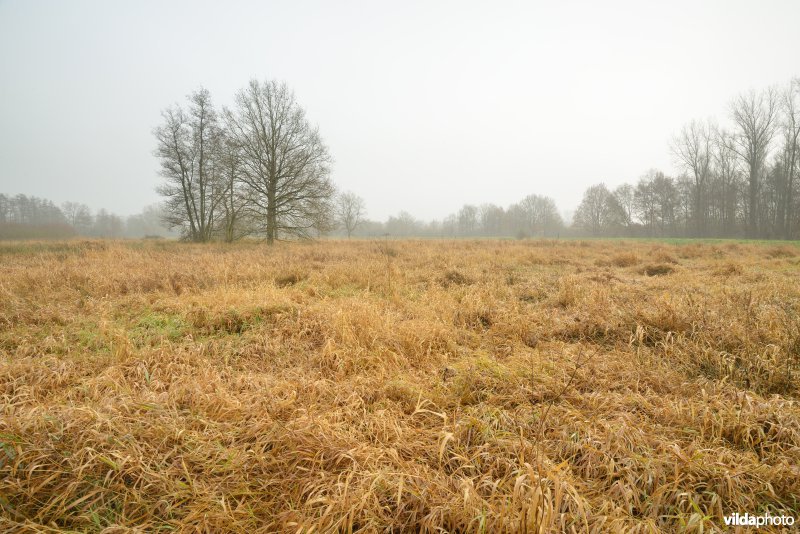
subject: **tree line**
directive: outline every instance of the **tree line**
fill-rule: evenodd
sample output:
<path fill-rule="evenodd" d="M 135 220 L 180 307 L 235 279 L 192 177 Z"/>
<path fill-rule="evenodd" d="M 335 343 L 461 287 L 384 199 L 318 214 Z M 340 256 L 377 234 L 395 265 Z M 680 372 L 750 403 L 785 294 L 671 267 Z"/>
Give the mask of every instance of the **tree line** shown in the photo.
<path fill-rule="evenodd" d="M 492 203 L 487 203 L 480 205 L 466 204 L 456 212 L 441 220 L 423 221 L 415 218 L 405 210 L 383 222 L 364 220 L 359 225 L 359 235 L 377 235 L 439 237 L 514 237 L 518 238 L 537 237 L 559 237 L 565 230 L 565 225 L 553 198 L 533 194 L 528 196 L 506 208 Z"/>
<path fill-rule="evenodd" d="M 652 169 L 634 184 L 624 184 L 610 191 L 602 182 L 587 189 L 575 213 L 573 226 L 590 235 L 624 236 L 740 237 L 770 239 L 796 239 L 800 238 L 800 152 L 800 79 L 794 79 L 782 88 L 773 87 L 740 95 L 729 104 L 730 127 L 724 128 L 712 121 L 691 121 L 674 137 L 670 149 L 682 173 L 674 178 Z"/>
<path fill-rule="evenodd" d="M 202 89 L 190 95 L 188 108 L 176 106 L 164 112 L 165 123 L 155 130 L 165 183 L 160 190 L 167 200 L 168 224 L 180 228 L 185 238 L 198 242 L 218 238 L 230 241 L 249 235 L 264 236 L 269 244 L 280 237 L 309 237 L 342 229 L 345 233 L 435 236 L 557 236 L 561 234 L 604 236 L 797 238 L 800 234 L 800 186 L 797 176 L 800 171 L 800 80 L 795 79 L 784 87 L 748 92 L 736 98 L 729 106 L 730 127 L 724 128 L 711 121 L 691 121 L 674 138 L 669 148 L 681 173 L 675 178 L 651 169 L 634 184 L 624 184 L 610 191 L 602 182 L 587 189 L 569 227 L 564 224 L 553 199 L 533 194 L 506 208 L 494 204 L 466 205 L 441 221 L 421 222 L 404 211 L 382 223 L 364 220 L 364 201 L 352 193 L 337 194 L 329 176 L 330 155 L 316 128 L 312 128 L 287 85 L 272 81 L 253 81 L 237 93 L 234 108 L 216 112 L 208 92 Z"/>
<path fill-rule="evenodd" d="M 156 205 L 147 207 L 139 214 L 122 217 L 102 208 L 94 212 L 86 205 L 78 202 L 64 202 L 59 206 L 49 200 L 23 194 L 13 195 L 0 194 L 0 239 L 56 239 L 77 236 L 112 238 L 157 236 L 162 237 L 170 237 L 170 232 L 161 223 L 162 215 L 160 207 Z"/>
<path fill-rule="evenodd" d="M 358 231 L 362 235 L 390 234 L 394 235 L 467 236 L 472 235 L 557 236 L 564 226 L 553 199 L 533 194 L 506 209 L 492 204 L 480 206 L 467 205 L 441 222 L 423 223 L 404 211 L 382 223 L 365 220 L 366 212 L 363 199 L 350 192 L 338 193 L 330 178 L 330 154 L 316 127 L 311 126 L 293 93 L 283 82 L 251 80 L 249 84 L 235 94 L 234 107 L 217 110 L 208 91 L 202 88 L 187 96 L 187 104 L 171 106 L 162 112 L 163 123 L 154 130 L 157 143 L 155 154 L 160 160 L 163 182 L 157 191 L 165 198 L 165 224 L 180 231 L 185 240 L 201 242 L 217 239 L 231 242 L 248 236 L 262 237 L 270 244 L 278 239 L 315 236 L 339 231 L 349 237 Z"/>
<path fill-rule="evenodd" d="M 58 207 L 50 201 L 22 195 L 0 195 L 0 238 L 67 237 L 74 234 L 103 237 L 136 237 L 177 233 L 185 240 L 200 242 L 215 240 L 233 241 L 249 236 L 265 239 L 269 244 L 281 239 L 331 235 L 456 237 L 461 236 L 512 237 L 605 236 L 800 239 L 800 78 L 782 87 L 744 93 L 730 103 L 727 128 L 711 120 L 688 122 L 669 144 L 680 174 L 673 178 L 653 168 L 632 184 L 625 183 L 611 190 L 602 182 L 587 188 L 571 221 L 564 222 L 552 198 L 533 194 L 505 208 L 494 204 L 468 205 L 439 221 L 421 221 L 404 211 L 384 222 L 367 221 L 364 200 L 352 192 L 338 192 L 330 177 L 331 156 L 316 127 L 311 125 L 291 90 L 282 82 L 253 80 L 236 94 L 233 107 L 217 110 L 208 91 L 201 88 L 188 96 L 186 106 L 175 105 L 164 110 L 162 124 L 153 130 L 163 181 L 158 190 L 165 201 L 125 220 L 103 209 L 93 214 L 86 205 L 69 201 Z"/>

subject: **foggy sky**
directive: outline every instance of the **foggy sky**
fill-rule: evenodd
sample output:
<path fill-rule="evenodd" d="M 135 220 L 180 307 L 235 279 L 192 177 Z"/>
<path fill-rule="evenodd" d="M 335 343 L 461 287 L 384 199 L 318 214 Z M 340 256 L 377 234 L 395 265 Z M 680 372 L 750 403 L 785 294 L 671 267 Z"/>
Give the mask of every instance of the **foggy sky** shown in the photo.
<path fill-rule="evenodd" d="M 154 190 L 159 181 L 152 129 L 160 123 L 160 112 L 203 84 L 220 105 L 231 104 L 234 93 L 253 77 L 286 80 L 332 150 L 336 185 L 365 197 L 369 218 L 382 220 L 404 208 L 418 218 L 442 218 L 466 203 L 492 202 L 505 206 L 531 193 L 553 196 L 563 212 L 575 209 L 585 187 L 603 180 L 610 186 L 634 181 L 651 167 L 676 172 L 667 142 L 689 119 L 715 117 L 725 121 L 730 98 L 744 91 L 787 82 L 800 73 L 800 1 L 587 2 L 218 2 L 0 1 L 0 193 L 27 193 L 57 201 L 74 200 L 129 215 L 160 199 Z"/>

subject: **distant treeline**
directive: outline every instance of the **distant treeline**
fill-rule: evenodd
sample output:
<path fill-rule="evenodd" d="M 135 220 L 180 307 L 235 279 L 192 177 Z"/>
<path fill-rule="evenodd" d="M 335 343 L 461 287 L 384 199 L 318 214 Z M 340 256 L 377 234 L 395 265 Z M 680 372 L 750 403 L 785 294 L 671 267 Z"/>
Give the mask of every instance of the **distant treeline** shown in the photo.
<path fill-rule="evenodd" d="M 233 241 L 248 236 L 272 240 L 327 235 L 453 237 L 463 236 L 510 237 L 606 236 L 631 237 L 687 237 L 800 239 L 800 78 L 784 86 L 741 95 L 730 104 L 730 127 L 724 128 L 711 121 L 691 121 L 674 137 L 670 148 L 682 174 L 672 177 L 651 169 L 634 184 L 624 184 L 611 190 L 601 183 L 588 187 L 570 222 L 563 220 L 552 198 L 533 194 L 505 208 L 494 204 L 467 205 L 440 221 L 421 221 L 404 211 L 384 222 L 368 221 L 363 199 L 351 192 L 338 192 L 329 177 L 329 151 L 285 84 L 253 81 L 236 95 L 236 107 L 218 114 L 204 88 L 190 95 L 188 107 L 174 106 L 164 111 L 164 123 L 154 130 L 164 183 L 158 188 L 166 201 L 125 219 L 101 209 L 93 214 L 86 205 L 67 201 L 59 207 L 49 201 L 23 195 L 11 197 L 0 194 L 0 239 L 59 238 L 80 235 L 115 238 L 170 234 L 194 241 L 222 240 Z"/>
<path fill-rule="evenodd" d="M 537 195 L 530 195 L 506 208 L 494 204 L 472 205 L 465 205 L 456 213 L 450 215 L 443 220 L 423 221 L 415 218 L 407 212 L 403 211 L 384 222 L 365 220 L 360 222 L 353 235 L 360 236 L 380 236 L 384 235 L 399 236 L 442 237 L 557 237 L 567 230 L 553 199 Z"/>
<path fill-rule="evenodd" d="M 670 148 L 682 174 L 673 178 L 657 170 L 650 170 L 634 184 L 624 184 L 610 191 L 602 182 L 588 188 L 569 225 L 563 224 L 552 199 L 533 195 L 505 209 L 494 204 L 468 205 L 442 221 L 422 222 L 403 212 L 384 223 L 364 221 L 354 235 L 485 236 L 552 236 L 557 235 L 639 237 L 693 237 L 787 239 L 800 239 L 800 79 L 795 79 L 782 88 L 770 88 L 760 92 L 752 91 L 736 98 L 729 106 L 730 126 L 727 130 L 712 121 L 691 121 L 675 136 Z"/>
<path fill-rule="evenodd" d="M 704 237 L 742 237 L 768 239 L 800 239 L 800 185 L 797 178 L 800 170 L 800 77 L 782 87 L 750 92 L 739 96 L 729 106 L 730 127 L 726 129 L 711 121 L 691 121 L 671 142 L 671 151 L 683 174 L 673 178 L 653 169 L 634 184 L 626 184 L 609 191 L 602 183 L 588 188 L 574 215 L 573 226 L 590 235 Z"/>
<path fill-rule="evenodd" d="M 49 200 L 21 194 L 13 196 L 0 194 L 0 239 L 60 239 L 78 236 L 112 238 L 158 236 L 166 237 L 175 235 L 162 225 L 163 214 L 158 206 L 147 207 L 139 214 L 124 218 L 102 209 L 94 213 L 84 204 L 73 202 L 65 202 L 59 207 Z"/>

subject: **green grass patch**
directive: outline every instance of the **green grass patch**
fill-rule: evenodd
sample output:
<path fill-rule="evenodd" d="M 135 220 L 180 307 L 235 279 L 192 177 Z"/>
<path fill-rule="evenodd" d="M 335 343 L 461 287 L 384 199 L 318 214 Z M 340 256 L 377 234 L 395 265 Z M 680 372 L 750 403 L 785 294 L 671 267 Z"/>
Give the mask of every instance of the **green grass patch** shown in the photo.
<path fill-rule="evenodd" d="M 186 336 L 189 332 L 190 327 L 180 315 L 161 312 L 148 312 L 141 316 L 135 324 L 129 331 L 130 338 L 136 346 L 155 345 L 162 341 L 177 341 Z"/>

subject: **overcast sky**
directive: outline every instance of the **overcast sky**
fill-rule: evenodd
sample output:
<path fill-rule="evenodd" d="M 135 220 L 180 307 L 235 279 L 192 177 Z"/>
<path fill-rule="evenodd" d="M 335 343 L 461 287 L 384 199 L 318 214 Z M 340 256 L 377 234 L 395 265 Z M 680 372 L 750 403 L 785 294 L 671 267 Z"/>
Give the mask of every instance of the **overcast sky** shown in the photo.
<path fill-rule="evenodd" d="M 603 180 L 609 187 L 635 180 L 650 168 L 676 171 L 668 146 L 671 136 L 692 118 L 726 117 L 729 100 L 742 91 L 783 83 L 800 74 L 800 5 L 799 1 L 541 2 L 301 2 L 0 1 L 0 192 L 33 194 L 59 202 L 75 200 L 126 215 L 157 201 L 158 167 L 151 130 L 160 122 L 160 112 L 203 84 L 222 106 L 251 78 L 286 80 L 328 143 L 334 158 L 333 177 L 339 187 L 365 197 L 370 217 L 381 220 L 403 209 L 420 218 L 442 218 L 467 203 L 493 202 L 505 206 L 533 192 L 554 197 L 562 211 L 574 210 L 585 187 Z"/>

